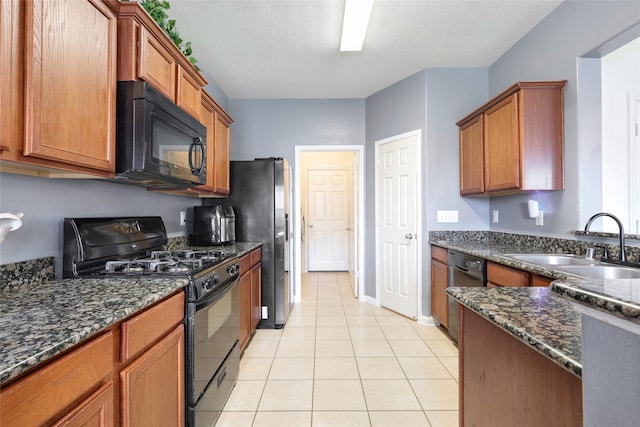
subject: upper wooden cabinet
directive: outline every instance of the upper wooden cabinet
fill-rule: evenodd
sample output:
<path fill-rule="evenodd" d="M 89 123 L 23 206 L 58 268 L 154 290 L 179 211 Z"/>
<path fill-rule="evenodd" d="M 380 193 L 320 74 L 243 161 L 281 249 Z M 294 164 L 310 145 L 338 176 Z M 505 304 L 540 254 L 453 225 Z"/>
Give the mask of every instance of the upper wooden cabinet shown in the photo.
<path fill-rule="evenodd" d="M 233 121 L 229 116 L 203 88 L 207 83 L 196 69 L 137 2 L 121 3 L 118 19 L 118 80 L 144 80 L 153 86 L 192 116 L 199 120 L 207 128 L 207 179 L 206 184 L 193 188 L 185 189 L 163 189 L 154 191 L 205 198 L 212 197 L 226 197 L 229 193 L 229 127 Z"/>
<path fill-rule="evenodd" d="M 563 133 L 563 91 L 566 81 L 555 81 L 551 82 L 518 82 L 456 124 L 460 127 L 460 195 L 493 196 L 539 190 L 562 190 L 564 186 L 563 164 L 564 160 Z"/>
<path fill-rule="evenodd" d="M 482 115 L 478 115 L 460 127 L 460 191 L 462 195 L 482 193 L 485 191 L 484 174 L 484 159 L 483 128 L 483 124 Z"/>
<path fill-rule="evenodd" d="M 120 6 L 120 11 L 118 17 L 118 65 L 117 80 L 145 80 L 194 117 L 199 120 L 202 88 L 207 82 L 190 62 L 142 7 L 136 2 L 122 2 Z"/>
<path fill-rule="evenodd" d="M 0 34 L 0 64 L 3 76 L 0 83 L 0 97 L 2 101 L 0 153 L 1 171 L 47 176 L 54 176 L 58 170 L 108 177 L 112 176 L 115 169 L 115 151 L 117 28 L 117 2 L 108 0 L 87 0 L 68 2 L 35 0 L 26 2 L 10 0 L 1 3 Z"/>
<path fill-rule="evenodd" d="M 214 160 L 213 164 L 215 177 L 214 178 L 214 192 L 226 195 L 230 194 L 230 152 L 230 141 L 229 134 L 230 126 L 233 121 L 220 107 L 216 110 L 215 129 L 214 154 Z"/>

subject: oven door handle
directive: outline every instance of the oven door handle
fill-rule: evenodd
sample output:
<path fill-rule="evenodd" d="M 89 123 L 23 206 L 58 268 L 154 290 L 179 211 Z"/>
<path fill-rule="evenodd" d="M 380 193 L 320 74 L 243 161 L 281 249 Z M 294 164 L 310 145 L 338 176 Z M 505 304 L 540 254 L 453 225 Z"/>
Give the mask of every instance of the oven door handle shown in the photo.
<path fill-rule="evenodd" d="M 234 279 L 223 286 L 225 287 L 220 288 L 215 292 L 210 293 L 203 298 L 195 302 L 195 308 L 196 312 L 202 309 L 214 304 L 219 300 L 226 295 L 227 292 L 233 288 L 239 281 L 239 276 Z"/>

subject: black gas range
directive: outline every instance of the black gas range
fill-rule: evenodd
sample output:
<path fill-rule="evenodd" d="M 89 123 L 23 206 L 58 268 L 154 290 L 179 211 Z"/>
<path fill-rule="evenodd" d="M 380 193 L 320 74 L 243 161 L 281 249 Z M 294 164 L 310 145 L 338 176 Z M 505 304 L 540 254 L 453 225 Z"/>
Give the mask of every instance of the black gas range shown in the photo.
<path fill-rule="evenodd" d="M 110 277 L 185 277 L 190 279 L 190 285 L 186 290 L 188 300 L 194 301 L 211 292 L 215 292 L 239 274 L 238 259 L 236 255 L 213 249 L 196 249 L 163 250 L 168 240 L 163 221 L 160 217 L 132 217 L 130 218 L 68 218 L 64 220 L 63 238 L 64 242 L 63 259 L 63 277 Z"/>
<path fill-rule="evenodd" d="M 132 277 L 166 277 L 187 278 L 185 313 L 185 424 L 189 426 L 214 424 L 235 384 L 239 368 L 239 294 L 238 285 L 240 268 L 237 255 L 226 253 L 216 249 L 201 250 L 197 249 L 164 250 L 168 240 L 163 221 L 160 217 L 129 217 L 125 218 L 68 218 L 64 220 L 63 277 L 68 278 L 105 278 L 114 279 Z"/>

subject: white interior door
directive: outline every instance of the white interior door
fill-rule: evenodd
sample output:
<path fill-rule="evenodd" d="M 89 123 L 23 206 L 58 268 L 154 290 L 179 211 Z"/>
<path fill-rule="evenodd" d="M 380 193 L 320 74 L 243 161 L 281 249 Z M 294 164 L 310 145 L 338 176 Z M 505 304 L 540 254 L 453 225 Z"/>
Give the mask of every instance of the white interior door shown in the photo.
<path fill-rule="evenodd" d="M 630 137 L 630 169 L 630 222 L 629 227 L 631 233 L 636 234 L 640 233 L 640 168 L 637 166 L 640 165 L 640 96 L 636 95 L 630 99 L 630 120 L 631 128 L 629 133 Z"/>
<path fill-rule="evenodd" d="M 307 183 L 308 189 L 308 221 L 309 271 L 347 271 L 349 267 L 349 241 L 348 170 L 344 169 L 326 170 L 312 170 L 308 171 Z"/>
<path fill-rule="evenodd" d="M 378 272 L 376 276 L 381 305 L 411 318 L 417 319 L 418 301 L 418 250 L 419 186 L 418 166 L 419 158 L 419 133 L 413 133 L 377 142 L 377 188 L 376 211 L 377 233 L 376 259 Z"/>

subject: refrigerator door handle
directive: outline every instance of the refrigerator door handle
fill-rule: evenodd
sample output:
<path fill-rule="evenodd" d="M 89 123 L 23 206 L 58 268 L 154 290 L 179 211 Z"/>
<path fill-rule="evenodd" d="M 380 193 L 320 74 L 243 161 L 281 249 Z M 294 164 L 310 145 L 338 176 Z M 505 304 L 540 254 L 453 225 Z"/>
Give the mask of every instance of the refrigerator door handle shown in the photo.
<path fill-rule="evenodd" d="M 289 239 L 289 214 L 287 213 L 285 213 L 285 241 L 288 241 Z"/>

